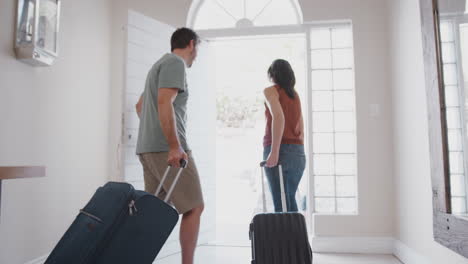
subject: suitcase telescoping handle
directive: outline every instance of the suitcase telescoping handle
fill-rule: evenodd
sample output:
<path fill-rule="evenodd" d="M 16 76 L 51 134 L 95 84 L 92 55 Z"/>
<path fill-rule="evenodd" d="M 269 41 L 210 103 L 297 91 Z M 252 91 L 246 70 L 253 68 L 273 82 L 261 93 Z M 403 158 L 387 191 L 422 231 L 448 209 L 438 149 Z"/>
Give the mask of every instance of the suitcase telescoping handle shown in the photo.
<path fill-rule="evenodd" d="M 173 191 L 179 179 L 182 172 L 187 165 L 188 161 L 187 161 L 183 159 L 180 162 L 180 167 L 172 184 L 164 200 L 164 202 L 168 202 Z M 169 165 L 166 170 L 160 183 L 155 193 L 156 196 L 158 196 L 161 191 L 163 187 L 163 183 L 164 183 L 170 171 L 172 166 L 170 165 Z"/>
<path fill-rule="evenodd" d="M 278 163 L 277 167 L 279 171 L 279 178 L 280 182 L 281 196 L 282 210 L 284 213 L 287 212 L 286 198 L 285 191 L 284 178 L 283 176 L 282 165 Z M 264 171 L 266 163 L 266 161 L 262 161 L 260 164 L 261 170 L 261 177 L 262 190 L 263 208 L 263 212 L 267 213 L 266 212 L 266 200 L 264 182 Z"/>

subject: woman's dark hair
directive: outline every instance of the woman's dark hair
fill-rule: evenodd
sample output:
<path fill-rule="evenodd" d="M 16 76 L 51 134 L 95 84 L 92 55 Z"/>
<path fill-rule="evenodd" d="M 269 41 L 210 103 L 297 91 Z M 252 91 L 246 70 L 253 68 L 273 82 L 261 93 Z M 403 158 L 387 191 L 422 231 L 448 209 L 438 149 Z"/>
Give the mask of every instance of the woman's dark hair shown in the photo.
<path fill-rule="evenodd" d="M 281 59 L 276 59 L 268 69 L 268 74 L 272 81 L 276 84 L 282 89 L 284 89 L 287 94 L 290 98 L 294 99 L 296 95 L 295 89 L 294 89 L 296 81 L 294 72 L 291 66 L 288 61 Z"/>
<path fill-rule="evenodd" d="M 176 49 L 183 49 L 187 47 L 190 43 L 191 40 L 194 40 L 194 44 L 197 45 L 200 41 L 200 39 L 196 32 L 191 29 L 183 27 L 178 29 L 172 34 L 171 41 L 171 51 L 173 51 Z"/>

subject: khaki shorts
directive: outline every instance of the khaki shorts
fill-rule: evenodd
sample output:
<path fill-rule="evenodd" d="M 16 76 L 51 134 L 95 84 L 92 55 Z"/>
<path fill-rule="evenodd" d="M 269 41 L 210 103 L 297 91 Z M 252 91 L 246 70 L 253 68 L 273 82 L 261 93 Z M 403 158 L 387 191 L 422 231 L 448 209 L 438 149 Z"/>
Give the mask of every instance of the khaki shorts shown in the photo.
<path fill-rule="evenodd" d="M 191 210 L 204 204 L 199 175 L 193 157 L 190 151 L 187 154 L 189 158 L 187 166 L 183 171 L 170 198 L 170 201 L 181 215 Z M 155 193 L 167 168 L 168 152 L 160 152 L 156 153 L 145 153 L 138 155 L 143 166 L 144 172 L 145 191 L 151 193 Z M 158 196 L 160 199 L 164 199 L 176 175 L 178 168 L 172 168 L 166 180 L 163 184 L 163 189 Z"/>

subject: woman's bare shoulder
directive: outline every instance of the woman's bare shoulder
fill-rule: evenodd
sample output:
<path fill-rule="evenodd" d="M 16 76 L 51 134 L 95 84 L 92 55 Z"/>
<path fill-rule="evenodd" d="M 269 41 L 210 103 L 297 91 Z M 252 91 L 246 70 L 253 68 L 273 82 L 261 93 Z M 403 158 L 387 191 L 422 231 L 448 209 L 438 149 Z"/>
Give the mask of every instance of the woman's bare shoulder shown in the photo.
<path fill-rule="evenodd" d="M 278 95 L 277 88 L 276 90 L 276 85 L 274 85 L 272 86 L 266 87 L 264 90 L 264 94 L 266 97 Z"/>

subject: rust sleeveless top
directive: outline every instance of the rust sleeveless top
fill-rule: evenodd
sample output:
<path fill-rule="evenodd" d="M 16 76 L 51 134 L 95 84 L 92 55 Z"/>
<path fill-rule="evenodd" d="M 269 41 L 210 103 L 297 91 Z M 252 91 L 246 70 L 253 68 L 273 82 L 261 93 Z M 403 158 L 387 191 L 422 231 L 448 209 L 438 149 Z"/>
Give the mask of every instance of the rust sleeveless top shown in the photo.
<path fill-rule="evenodd" d="M 281 144 L 289 144 L 304 145 L 304 128 L 303 121 L 300 98 L 296 92 L 294 100 L 288 96 L 284 89 L 282 89 L 278 86 L 274 86 L 278 90 L 280 104 L 284 113 L 285 123 Z M 266 125 L 265 134 L 263 142 L 264 147 L 272 145 L 272 116 L 270 110 L 265 103 L 265 115 L 267 120 Z"/>

